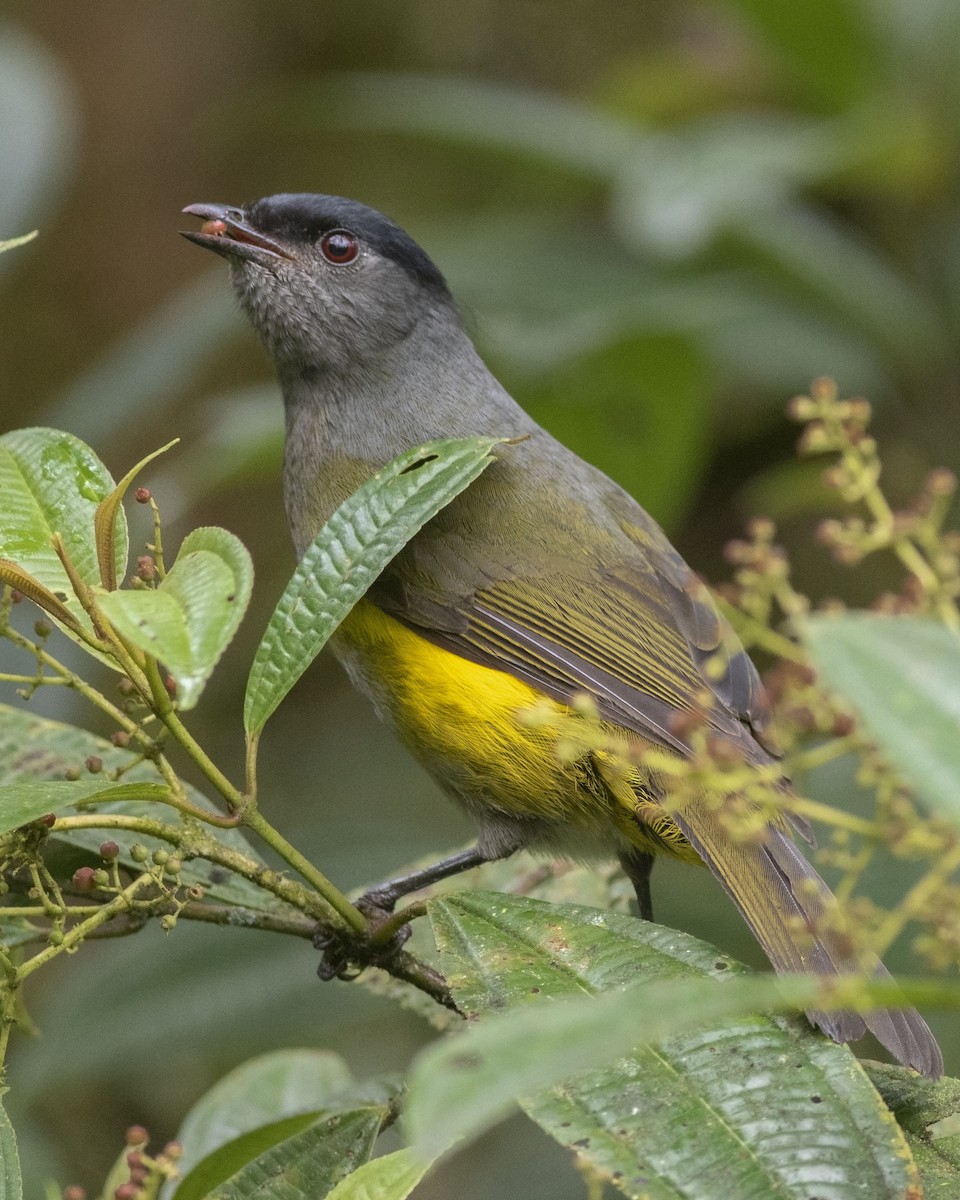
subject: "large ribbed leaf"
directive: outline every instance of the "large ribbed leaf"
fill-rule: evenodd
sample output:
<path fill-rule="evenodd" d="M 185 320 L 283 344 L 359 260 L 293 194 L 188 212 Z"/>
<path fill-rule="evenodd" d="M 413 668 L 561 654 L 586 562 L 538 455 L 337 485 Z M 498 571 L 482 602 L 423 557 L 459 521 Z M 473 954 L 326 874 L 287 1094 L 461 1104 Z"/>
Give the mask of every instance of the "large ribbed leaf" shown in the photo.
<path fill-rule="evenodd" d="M 269 717 L 322 648 L 334 630 L 396 554 L 428 520 L 455 497 L 493 461 L 490 454 L 498 439 L 476 437 L 435 441 L 420 446 L 394 459 L 340 506 L 307 549 L 276 606 L 255 656 L 245 693 L 244 722 L 249 737 L 257 737 Z"/>
<path fill-rule="evenodd" d="M 28 791 L 43 781 L 74 787 L 64 780 L 64 773 L 71 768 L 83 771 L 86 758 L 96 755 L 104 766 L 98 776 L 85 776 L 76 786 L 111 787 L 110 774 L 123 767 L 122 783 L 144 789 L 143 796 L 163 783 L 152 765 L 143 761 L 130 768 L 132 754 L 82 729 L 35 715 L 0 703 L 0 793 L 4 804 L 17 804 L 17 794 L 22 786 Z M 226 873 L 200 858 L 183 863 L 182 877 L 186 883 L 201 883 L 209 899 L 263 911 L 292 911 L 271 894 L 240 877 Z M 141 842 L 151 850 L 170 846 L 145 834 L 117 833 L 93 828 L 57 832 L 52 836 L 73 846 L 96 853 L 101 842 L 112 836 L 121 844 L 121 862 L 134 869 L 136 865 L 128 854 L 132 843 Z M 94 803 L 97 813 L 139 816 L 174 824 L 180 819 L 170 806 L 128 796 Z M 253 860 L 262 861 L 237 829 L 216 829 L 217 841 Z M 197 807 L 211 807 L 200 793 L 186 784 L 187 798 Z"/>
<path fill-rule="evenodd" d="M 929 618 L 909 616 L 888 617 L 865 613 L 850 613 L 837 616 L 810 617 L 803 622 L 803 635 L 817 669 L 826 685 L 849 701 L 889 761 L 905 776 L 926 805 L 958 826 L 960 820 L 960 637 L 946 626 Z"/>
<path fill-rule="evenodd" d="M 253 575 L 249 554 L 236 537 L 225 530 L 211 527 L 194 530 L 183 542 L 175 564 L 156 588 L 127 589 L 98 596 L 98 604 L 106 617 L 124 637 L 162 662 L 176 679 L 178 706 L 184 709 L 194 706 L 217 662 L 232 639 L 249 602 Z"/>
<path fill-rule="evenodd" d="M 97 773 L 73 781 L 23 778 L 13 787 L 5 788 L 0 795 L 0 834 L 16 829 L 49 813 L 61 814 L 82 802 L 143 801 L 163 799 L 170 791 L 161 781 L 114 782 Z"/>
<path fill-rule="evenodd" d="M 2 1106 L 0 1106 L 0 1200 L 22 1200 L 22 1181 L 16 1140 L 13 1128 Z"/>
<path fill-rule="evenodd" d="M 364 1164 L 339 1183 L 329 1194 L 328 1200 L 406 1200 L 434 1163 L 417 1155 L 407 1147 L 393 1153 L 385 1155 Z"/>
<path fill-rule="evenodd" d="M 329 1115 L 365 1104 L 387 1103 L 392 1093 L 381 1084 L 358 1084 L 339 1055 L 316 1049 L 284 1049 L 259 1056 L 241 1064 L 217 1082 L 190 1110 L 177 1134 L 186 1151 L 179 1165 L 182 1181 L 176 1188 L 168 1187 L 163 1195 L 175 1194 L 176 1200 L 197 1200 L 262 1150 L 299 1130 L 282 1128 L 282 1123 L 296 1117 L 308 1117 L 299 1128 L 315 1123 L 320 1113 Z M 251 1151 L 256 1139 L 247 1135 L 260 1136 L 261 1146 Z"/>
<path fill-rule="evenodd" d="M 306 1127 L 260 1153 L 218 1186 L 205 1193 L 204 1200 L 323 1200 L 337 1183 L 370 1158 L 375 1140 L 386 1116 L 386 1110 L 378 1107 L 364 1107 L 316 1119 Z"/>
<path fill-rule="evenodd" d="M 653 1200 L 768 1200 L 772 1197 L 795 1200 L 900 1200 L 916 1182 L 916 1172 L 903 1137 L 851 1052 L 827 1040 L 798 1019 L 745 1015 L 780 983 L 751 975 L 708 945 L 672 930 L 610 912 L 471 891 L 429 903 L 443 970 L 462 1012 L 478 1019 L 477 1034 L 455 1039 L 426 1053 L 411 1078 L 410 1122 L 413 1134 L 430 1148 L 463 1131 L 474 1133 L 495 1114 L 473 1121 L 491 1089 L 502 1113 L 504 1077 L 521 1080 L 522 1106 L 541 1126 L 631 1197 Z M 537 1091 L 528 1085 L 557 1053 L 566 1053 L 569 1075 L 561 1084 Z M 800 1004 L 813 981 L 800 979 L 786 985 Z M 595 1006 L 595 1022 L 567 1024 L 570 1005 L 581 1016 Z M 512 1023 L 523 1023 L 522 1039 L 511 1035 Z"/>
<path fill-rule="evenodd" d="M 70 434 L 46 428 L 26 428 L 0 435 L 0 557 L 11 560 L 60 598 L 80 624 L 91 626 L 73 594 L 69 579 L 53 547 L 52 536 L 58 532 L 81 579 L 93 587 L 101 582 L 94 528 L 96 509 L 114 490 L 114 481 L 100 460 L 86 444 Z M 114 546 L 116 574 L 122 578 L 129 552 L 126 524 L 122 510 L 117 515 Z"/>
<path fill-rule="evenodd" d="M 920 1173 L 924 1200 L 955 1200 L 960 1194 L 960 1080 L 948 1077 L 935 1082 L 897 1068 L 877 1063 L 867 1064 L 868 1074 L 904 1131 Z"/>

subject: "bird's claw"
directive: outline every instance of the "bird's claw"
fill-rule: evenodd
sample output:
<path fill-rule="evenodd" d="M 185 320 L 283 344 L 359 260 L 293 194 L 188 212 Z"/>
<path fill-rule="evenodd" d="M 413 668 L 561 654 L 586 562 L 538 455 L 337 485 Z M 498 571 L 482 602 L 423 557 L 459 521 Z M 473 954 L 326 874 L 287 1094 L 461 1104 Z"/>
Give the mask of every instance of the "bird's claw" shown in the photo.
<path fill-rule="evenodd" d="M 412 932 L 409 924 L 400 925 L 385 941 L 377 937 L 384 924 L 392 918 L 392 913 L 378 903 L 374 894 L 366 894 L 357 901 L 356 906 L 369 920 L 365 933 L 351 933 L 341 929 L 332 929 L 328 926 L 318 926 L 313 937 L 313 945 L 323 953 L 316 972 L 322 981 L 337 979 L 352 981 L 368 966 L 387 966 L 402 949 Z"/>

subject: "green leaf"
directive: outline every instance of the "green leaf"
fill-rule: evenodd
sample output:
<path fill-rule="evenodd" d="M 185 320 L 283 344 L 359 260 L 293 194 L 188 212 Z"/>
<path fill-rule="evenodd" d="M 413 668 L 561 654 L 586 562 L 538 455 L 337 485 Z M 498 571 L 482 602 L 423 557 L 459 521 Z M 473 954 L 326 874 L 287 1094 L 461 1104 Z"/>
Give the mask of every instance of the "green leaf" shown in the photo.
<path fill-rule="evenodd" d="M 22 1182 L 15 1134 L 5 1110 L 0 1104 L 0 1200 L 22 1200 Z"/>
<path fill-rule="evenodd" d="M 204 1158 L 186 1175 L 174 1194 L 173 1200 L 203 1200 L 242 1169 L 273 1148 L 314 1125 L 318 1118 L 317 1112 L 306 1112 L 258 1126 L 219 1146 Z"/>
<path fill-rule="evenodd" d="M 145 466 L 180 442 L 178 437 L 143 458 L 129 470 L 106 499 L 98 507 L 95 516 L 95 537 L 102 584 L 109 592 L 117 588 L 116 558 L 114 549 L 116 521 L 125 494 L 134 478 L 140 473 Z"/>
<path fill-rule="evenodd" d="M 841 109 L 863 100 L 869 89 L 877 84 L 884 57 L 873 36 L 866 8 L 836 0 L 808 0 L 802 8 L 789 5 L 770 4 L 762 0 L 733 0 L 727 7 L 740 12 L 776 53 L 778 61 L 773 69 L 778 79 L 788 84 L 791 90 L 807 101 L 814 101 L 829 109 Z M 910 8 L 925 8 L 911 3 Z"/>
<path fill-rule="evenodd" d="M 701 1200 L 708 1196 L 846 1197 L 901 1198 L 917 1180 L 904 1141 L 852 1054 L 795 1019 L 736 1014 L 780 995 L 780 1003 L 808 1004 L 817 981 L 799 976 L 788 981 L 754 977 L 711 947 L 683 934 L 609 912 L 573 906 L 552 906 L 522 898 L 470 892 L 429 904 L 443 970 L 462 1012 L 481 1021 L 475 1032 L 428 1050 L 413 1070 L 407 1116 L 414 1135 L 427 1149 L 460 1132 L 474 1133 L 502 1111 L 510 1085 L 534 1120 L 628 1195 L 658 1200 Z"/>
<path fill-rule="evenodd" d="M 217 495 L 232 487 L 264 479 L 272 481 L 279 477 L 282 468 L 284 435 L 282 406 L 279 402 L 276 386 L 254 385 L 204 400 L 202 404 L 205 425 L 175 457 L 161 465 L 148 484 L 155 495 L 162 495 L 164 522 L 172 525 L 210 496 Z"/>
<path fill-rule="evenodd" d="M 24 784 L 31 786 L 40 779 L 62 784 L 65 770 L 82 767 L 87 757 L 94 755 L 102 759 L 103 773 L 95 778 L 100 787 L 110 786 L 109 775 L 123 769 L 122 783 L 166 788 L 153 765 L 144 761 L 131 766 L 132 754 L 80 728 L 40 717 L 0 703 L 0 795 L 15 793 Z M 290 908 L 264 890 L 201 859 L 185 861 L 182 874 L 185 883 L 200 883 L 208 899 L 262 911 L 291 912 Z M 117 814 L 151 818 L 168 824 L 180 822 L 172 808 L 155 802 L 134 801 L 128 797 L 103 803 L 93 802 L 85 807 L 107 817 Z M 55 832 L 56 840 L 96 854 L 107 833 L 102 827 Z M 216 841 L 259 863 L 264 862 L 237 829 L 216 829 Z M 168 844 L 150 836 L 138 834 L 121 838 L 121 863 L 137 870 L 129 854 L 130 843 L 137 840 L 151 849 L 170 849 Z M 187 799 L 199 808 L 212 808 L 205 797 L 190 785 L 186 785 Z M 84 777 L 74 785 L 82 788 L 87 781 Z"/>
<path fill-rule="evenodd" d="M 74 781 L 34 779 L 22 779 L 15 784 L 4 789 L 0 797 L 0 835 L 51 813 L 60 813 L 85 801 L 150 801 L 167 796 L 170 790 L 164 783 L 147 781 L 115 783 L 101 775 L 93 775 Z"/>
<path fill-rule="evenodd" d="M 246 690 L 243 721 L 249 738 L 258 736 L 264 724 L 322 648 L 341 621 L 397 553 L 427 521 L 458 494 L 492 462 L 491 452 L 498 439 L 476 437 L 435 441 L 424 444 L 394 459 L 340 506 L 310 544 L 276 606 L 254 658 Z"/>
<path fill-rule="evenodd" d="M 296 1115 L 311 1114 L 312 1121 L 320 1111 L 343 1110 L 363 1103 L 387 1101 L 389 1092 L 378 1085 L 360 1085 L 353 1078 L 346 1064 L 338 1055 L 325 1051 L 306 1049 L 288 1049 L 262 1055 L 243 1063 L 218 1081 L 193 1107 L 185 1118 L 177 1136 L 186 1150 L 179 1166 L 184 1180 L 176 1192 L 177 1200 L 186 1200 L 196 1194 L 186 1187 L 194 1167 L 216 1151 L 259 1128 Z"/>
<path fill-rule="evenodd" d="M 35 239 L 38 234 L 38 230 L 34 230 L 24 235 L 4 240 L 0 240 L 0 253 L 13 249 L 26 244 Z"/>
<path fill-rule="evenodd" d="M 863 613 L 851 613 L 837 616 L 812 616 L 803 621 L 802 634 L 824 683 L 850 703 L 886 757 L 899 770 L 931 809 L 960 826 L 960 739 L 956 736 L 960 714 L 960 638 L 945 626 L 929 618 L 909 616 L 888 617 Z"/>
<path fill-rule="evenodd" d="M 143 414 L 149 411 L 153 418 L 178 400 L 186 386 L 197 377 L 201 364 L 233 337 L 239 337 L 244 331 L 244 321 L 223 283 L 222 271 L 213 270 L 183 288 L 124 339 L 112 345 L 102 358 L 71 384 L 44 415 L 51 424 L 67 423 L 91 441 L 105 440 L 127 427 L 137 427 L 143 420 Z"/>
<path fill-rule="evenodd" d="M 797 292 L 796 283 L 811 293 L 818 316 L 833 323 L 858 329 L 906 371 L 915 372 L 942 359 L 950 340 L 942 319 L 931 300 L 878 253 L 863 236 L 802 205 L 779 205 L 775 211 L 750 215 L 740 232 L 750 245 L 768 255 L 794 279 L 792 291 Z"/>
<path fill-rule="evenodd" d="M 39 216 L 55 207 L 69 172 L 76 127 L 74 102 L 68 87 L 68 77 L 61 62 L 45 42 L 28 35 L 24 26 L 7 18 L 0 30 L 0 131 L 0 160 L 3 164 L 3 177 L 0 189 L 0 228 L 4 233 L 36 223 Z"/>
<path fill-rule="evenodd" d="M 47 931 L 22 918 L 4 917 L 0 919 L 0 945 L 8 950 L 34 940 L 39 937 L 47 937 Z"/>
<path fill-rule="evenodd" d="M 99 505 L 115 488 L 114 480 L 91 449 L 73 435 L 48 428 L 27 428 L 0 435 L 0 555 L 13 561 L 60 598 L 79 623 L 90 629 L 90 622 L 73 593 L 71 584 L 51 542 L 54 533 L 59 532 L 81 580 L 92 586 L 99 584 L 100 576 L 94 530 L 95 515 Z M 119 512 L 116 525 L 115 557 L 117 573 L 122 574 L 127 560 L 128 541 L 125 517 Z"/>
<path fill-rule="evenodd" d="M 521 403 L 558 438 L 587 460 L 607 473 L 667 525 L 680 516 L 694 491 L 705 463 L 710 437 L 708 404 L 711 383 L 707 370 L 687 338 L 646 336 L 615 343 L 598 353 L 575 361 L 531 389 L 518 390 Z M 582 420 L 585 396 L 590 404 L 590 422 Z"/>
<path fill-rule="evenodd" d="M 119 1153 L 110 1168 L 105 1179 L 99 1195 L 98 1200 L 114 1200 L 118 1188 L 130 1180 L 130 1168 L 127 1160 L 130 1149 L 126 1144 Z M 63 1198 L 58 1196 L 58 1200 Z"/>
<path fill-rule="evenodd" d="M 231 639 L 248 607 L 253 587 L 253 564 L 248 550 L 236 535 L 220 527 L 203 526 L 192 530 L 183 540 L 178 555 L 178 560 L 184 555 L 202 551 L 208 551 L 217 555 L 227 563 L 233 573 L 236 591 L 231 603 L 232 624 L 230 628 Z"/>
<path fill-rule="evenodd" d="M 252 565 L 247 551 L 235 536 L 218 528 L 203 528 L 193 531 L 182 543 L 176 562 L 156 588 L 130 589 L 98 595 L 98 605 L 120 634 L 163 663 L 176 679 L 178 704 L 182 710 L 194 707 L 217 662 L 233 637 L 247 607 L 252 585 Z"/>
<path fill-rule="evenodd" d="M 269 1148 L 207 1194 L 204 1200 L 322 1200 L 336 1184 L 369 1158 L 385 1116 L 383 1108 L 359 1108 L 317 1120 L 306 1129 Z"/>
<path fill-rule="evenodd" d="M 559 163 L 572 170 L 601 179 L 616 171 L 625 160 L 640 153 L 655 140 L 628 122 L 592 106 L 534 90 L 474 79 L 398 72 L 325 72 L 322 81 L 281 87 L 252 97 L 243 118 L 261 124 L 285 112 L 287 130 L 294 119 L 305 130 L 322 121 L 325 129 L 334 120 L 343 128 L 412 132 L 448 138 L 461 143 L 512 151 Z"/>
<path fill-rule="evenodd" d="M 908 1141 L 920 1174 L 924 1200 L 953 1200 L 960 1195 L 960 1080 L 947 1077 L 934 1083 L 902 1068 L 871 1062 L 865 1066 L 872 1081 L 895 1116 Z"/>
<path fill-rule="evenodd" d="M 405 1200 L 422 1180 L 436 1160 L 431 1160 L 416 1156 L 408 1147 L 380 1157 L 364 1164 L 335 1186 L 329 1194 L 329 1200 Z"/>
<path fill-rule="evenodd" d="M 664 137 L 650 156 L 623 162 L 616 178 L 612 206 L 618 233 L 630 244 L 673 259 L 688 258 L 705 249 L 719 232 L 742 227 L 766 211 L 776 211 L 790 192 L 834 172 L 843 159 L 844 146 L 836 126 L 792 113 L 739 111 L 705 116 Z"/>

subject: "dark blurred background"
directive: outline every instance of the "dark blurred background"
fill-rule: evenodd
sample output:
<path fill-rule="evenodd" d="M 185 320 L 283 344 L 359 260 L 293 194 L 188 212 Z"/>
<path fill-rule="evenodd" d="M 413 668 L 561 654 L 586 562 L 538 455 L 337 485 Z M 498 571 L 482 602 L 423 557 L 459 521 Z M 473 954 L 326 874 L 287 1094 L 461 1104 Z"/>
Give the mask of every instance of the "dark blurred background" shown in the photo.
<path fill-rule="evenodd" d="M 180 208 L 193 201 L 243 202 L 278 191 L 326 191 L 354 196 L 384 210 L 413 232 L 445 270 L 489 363 L 542 422 L 636 493 L 705 576 L 722 578 L 721 546 L 756 511 L 776 518 L 806 591 L 864 602 L 892 580 L 880 564 L 849 575 L 812 546 L 810 531 L 830 507 L 815 464 L 796 461 L 785 402 L 822 373 L 875 402 L 890 493 L 903 501 L 935 463 L 960 468 L 956 418 L 960 297 L 960 8 L 947 0 L 810 0 L 799 6 L 756 0 L 638 0 L 330 0 L 322 6 L 279 0 L 62 3 L 8 0 L 0 8 L 0 239 L 40 227 L 37 241 L 0 259 L 0 427 L 53 423 L 89 440 L 116 476 L 173 435 L 184 439 L 151 476 L 172 545 L 195 523 L 225 524 L 251 547 L 259 579 L 253 606 L 192 725 L 236 777 L 241 773 L 240 698 L 252 649 L 293 564 L 280 497 L 281 407 L 266 358 L 232 306 L 225 268 L 177 238 Z M 191 1102 L 226 1069 L 259 1050 L 301 1044 L 339 1049 L 359 1076 L 403 1070 L 430 1030 L 358 988 L 317 984 L 312 950 L 265 936 L 188 927 L 164 939 L 155 926 L 125 942 L 87 947 L 29 999 L 44 1036 L 18 1040 L 8 1074 L 32 1200 L 45 1177 L 94 1185 L 133 1120 L 168 1138 Z M 273 720 L 262 751 L 263 804 L 282 829 L 345 888 L 382 876 L 407 860 L 466 841 L 471 830 L 369 715 L 334 667 L 321 661 Z M 566 1157 L 519 1117 L 452 1161 L 418 1196 L 558 1198 L 584 1192 Z M 759 964 L 759 953 L 706 874 L 667 865 L 656 880 L 658 916 Z M 820 798 L 855 803 L 851 768 L 841 764 L 807 784 Z M 56 688 L 31 703 L 66 720 L 90 719 Z M 957 1071 L 956 1026 L 940 1023 L 950 1066 Z M 878 896 L 892 898 L 904 874 L 882 870 Z"/>

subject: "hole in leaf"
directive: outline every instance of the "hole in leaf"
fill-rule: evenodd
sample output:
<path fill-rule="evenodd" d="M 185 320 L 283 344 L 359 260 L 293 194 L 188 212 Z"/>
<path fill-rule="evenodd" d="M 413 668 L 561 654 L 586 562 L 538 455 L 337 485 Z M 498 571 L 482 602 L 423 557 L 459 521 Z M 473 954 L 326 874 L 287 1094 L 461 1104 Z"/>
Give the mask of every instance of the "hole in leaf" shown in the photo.
<path fill-rule="evenodd" d="M 438 456 L 435 454 L 431 454 L 417 460 L 406 467 L 400 474 L 405 475 L 421 468 L 436 460 Z"/>

